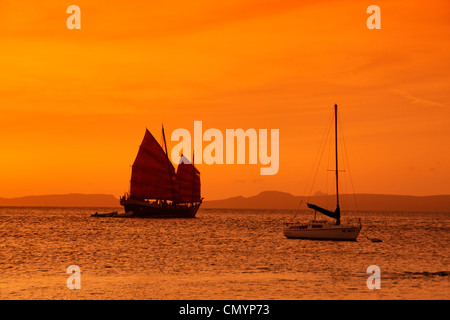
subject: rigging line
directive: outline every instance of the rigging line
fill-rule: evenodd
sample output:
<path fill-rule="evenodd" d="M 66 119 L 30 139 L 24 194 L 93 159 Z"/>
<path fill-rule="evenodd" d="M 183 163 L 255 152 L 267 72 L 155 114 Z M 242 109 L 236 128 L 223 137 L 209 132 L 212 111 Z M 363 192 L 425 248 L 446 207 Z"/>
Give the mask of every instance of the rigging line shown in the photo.
<path fill-rule="evenodd" d="M 332 153 L 334 156 L 333 148 L 334 144 L 333 141 L 333 137 L 330 135 L 328 143 L 328 157 L 327 168 L 327 173 L 326 178 L 327 176 L 326 183 L 326 194 L 325 201 L 326 207 L 331 207 L 332 197 L 327 196 L 333 193 L 331 192 L 336 192 L 336 186 L 334 186 L 334 190 L 331 186 L 330 188 L 330 182 L 329 184 L 330 177 L 329 170 L 335 172 L 335 170 L 329 169 L 328 168 L 332 167 L 331 157 Z M 334 176 L 330 179 L 334 180 Z M 333 161 L 334 163 L 334 158 Z"/>
<path fill-rule="evenodd" d="M 348 199 L 348 193 L 349 187 L 348 189 L 349 182 L 348 175 L 346 174 L 342 174 L 341 176 L 343 187 L 342 195 L 344 195 L 344 191 L 346 194 L 346 196 L 342 198 L 343 208 L 347 208 L 346 209 L 348 212 L 350 209 L 350 205 Z M 349 169 L 347 168 L 346 168 L 347 170 Z M 344 164 L 345 166 L 345 163 Z"/>
<path fill-rule="evenodd" d="M 318 202 L 320 202 L 323 207 L 326 208 L 329 206 L 329 199 L 328 195 L 330 190 L 329 189 L 329 175 L 327 170 L 325 177 L 325 188 L 324 193 L 326 193 L 316 200 Z M 330 148 L 331 150 L 331 143 L 326 144 L 330 147 L 327 148 L 327 153 L 328 157 L 326 162 L 325 164 L 325 168 L 329 168 L 330 162 L 330 152 L 331 154 Z M 327 139 L 327 143 L 328 141 L 330 139 Z M 322 186 L 323 188 L 323 183 Z M 322 190 L 317 190 L 320 191 Z"/>
<path fill-rule="evenodd" d="M 296 217 L 297 217 L 298 213 L 301 209 L 301 206 L 303 202 L 303 200 L 300 200 L 300 202 L 298 206 L 297 213 L 296 212 L 292 218 L 291 218 L 290 222 L 293 222 Z"/>
<path fill-rule="evenodd" d="M 323 135 L 321 139 L 321 142 L 318 149 L 317 149 L 313 164 L 313 167 L 309 174 L 304 190 L 303 195 L 306 196 L 306 192 L 308 188 L 312 175 L 314 171 L 315 166 L 321 150 L 322 150 L 322 145 L 326 139 L 327 135 L 327 131 L 330 129 L 325 129 Z M 307 200 L 308 201 L 309 201 L 310 195 L 309 193 Z M 331 122 L 333 118 L 331 117 L 329 122 L 331 123 Z"/>
<path fill-rule="evenodd" d="M 355 192 L 354 185 L 351 173 L 350 168 L 347 150 L 344 137 L 342 124 L 339 117 L 339 126 L 341 133 L 344 149 L 346 163 L 347 163 L 348 176 L 349 176 L 352 189 L 356 212 L 358 217 L 359 217 L 359 211 L 357 205 L 356 196 Z"/>
<path fill-rule="evenodd" d="M 306 191 L 309 185 L 310 180 L 316 164 L 319 156 L 320 150 L 322 149 L 322 145 L 324 142 L 325 138 L 327 135 L 327 130 L 329 129 L 326 129 L 321 139 L 321 141 L 318 149 L 317 149 L 313 164 L 313 167 L 309 174 L 307 181 L 305 185 L 305 189 L 304 190 L 303 195 L 306 195 Z M 306 201 L 309 201 L 309 196 L 311 195 L 308 195 L 308 200 Z"/>
<path fill-rule="evenodd" d="M 331 125 L 334 118 L 334 114 L 331 118 L 330 123 L 327 130 L 323 140 L 320 146 L 319 152 L 316 157 L 316 158 L 315 162 L 320 153 L 320 158 L 318 162 L 318 163 L 314 177 L 308 197 L 308 203 L 311 196 L 312 190 L 317 176 L 318 168 L 319 170 L 319 165 L 322 159 L 323 153 L 325 149 L 326 144 L 326 140 L 327 140 L 332 126 Z M 320 149 L 322 149 L 321 153 L 320 150 Z M 323 143 L 323 147 L 322 145 Z"/>

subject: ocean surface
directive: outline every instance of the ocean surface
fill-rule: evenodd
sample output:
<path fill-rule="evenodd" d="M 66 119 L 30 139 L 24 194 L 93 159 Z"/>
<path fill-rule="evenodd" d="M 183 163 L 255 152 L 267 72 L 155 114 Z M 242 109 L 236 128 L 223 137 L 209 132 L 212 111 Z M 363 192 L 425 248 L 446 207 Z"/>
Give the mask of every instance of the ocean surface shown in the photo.
<path fill-rule="evenodd" d="M 348 213 L 345 217 L 362 219 L 363 229 L 357 242 L 317 241 L 284 238 L 282 231 L 282 223 L 291 219 L 297 212 L 282 210 L 228 210 L 200 209 L 195 219 L 94 218 L 89 215 L 97 212 L 110 212 L 116 209 L 84 208 L 21 208 L 5 207 L 0 209 L 0 299 L 143 299 L 147 300 L 176 299 L 271 299 L 276 300 L 331 299 L 450 299 L 450 269 L 449 265 L 450 213 L 392 212 L 372 212 Z M 66 269 L 73 264 L 80 268 L 80 289 L 68 290 Z M 380 268 L 380 289 L 368 289 L 367 280 L 370 275 L 366 269 L 373 264 Z M 311 213 L 299 213 L 296 218 L 307 220 L 312 218 Z M 371 242 L 368 238 L 381 238 L 381 243 Z"/>

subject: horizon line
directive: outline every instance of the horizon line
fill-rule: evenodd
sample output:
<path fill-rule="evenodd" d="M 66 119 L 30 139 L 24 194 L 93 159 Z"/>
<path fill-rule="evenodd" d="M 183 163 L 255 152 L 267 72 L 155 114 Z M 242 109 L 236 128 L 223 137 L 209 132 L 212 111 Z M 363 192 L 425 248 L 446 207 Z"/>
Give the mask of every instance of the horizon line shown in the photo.
<path fill-rule="evenodd" d="M 23 196 L 6 197 L 0 196 L 0 199 L 10 200 L 15 199 L 30 197 L 58 196 L 68 196 L 72 195 L 91 196 L 111 196 L 117 199 L 120 199 L 116 195 L 109 193 L 90 193 L 72 192 L 67 193 L 61 193 L 37 194 L 21 195 Z M 296 197 L 310 197 L 331 196 L 335 196 L 335 193 L 323 193 L 319 195 L 313 195 L 309 196 L 303 195 L 296 195 L 285 191 L 273 190 L 266 190 L 262 191 L 250 196 L 236 195 L 218 199 L 213 199 L 207 200 L 205 197 L 205 201 L 216 201 L 227 200 L 232 198 L 236 198 L 240 197 L 245 199 L 257 196 L 263 193 L 281 193 L 290 195 Z M 419 197 L 446 196 L 450 196 L 450 194 L 439 194 L 417 195 L 405 194 L 383 193 L 372 193 L 362 192 L 360 193 L 344 193 L 339 195 L 367 195 L 390 196 L 396 196 Z"/>

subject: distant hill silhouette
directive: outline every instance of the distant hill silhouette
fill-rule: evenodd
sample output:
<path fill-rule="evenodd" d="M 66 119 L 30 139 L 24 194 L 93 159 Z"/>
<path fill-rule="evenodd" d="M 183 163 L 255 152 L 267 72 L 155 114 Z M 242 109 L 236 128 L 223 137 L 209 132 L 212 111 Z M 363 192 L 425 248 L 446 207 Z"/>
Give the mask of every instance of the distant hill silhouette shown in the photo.
<path fill-rule="evenodd" d="M 355 210 L 354 202 L 356 202 L 358 210 L 395 211 L 449 212 L 450 212 L 450 195 L 420 196 L 389 195 L 375 194 L 367 194 L 345 195 L 340 196 L 342 210 L 343 209 Z M 102 194 L 62 194 L 58 195 L 45 195 L 27 196 L 15 198 L 0 198 L 0 206 L 35 206 L 58 207 L 120 207 L 119 200 L 112 195 Z M 265 191 L 257 195 L 249 197 L 238 196 L 222 200 L 215 200 L 209 201 L 205 200 L 201 208 L 272 209 L 307 209 L 306 204 L 308 198 L 303 196 L 295 196 L 286 192 L 272 191 Z M 335 205 L 335 195 L 319 195 L 310 197 L 309 202 L 322 206 L 327 204 Z"/>
<path fill-rule="evenodd" d="M 340 196 L 341 208 L 346 209 L 343 205 L 348 204 L 347 210 L 355 210 L 355 200 L 358 210 L 395 211 L 414 211 L 437 212 L 450 212 L 450 195 L 422 196 L 389 195 L 377 194 L 365 194 L 345 195 Z M 205 201 L 202 206 L 204 208 L 228 208 L 257 209 L 306 209 L 307 197 L 297 196 L 288 193 L 275 191 L 266 191 L 254 196 L 245 198 L 241 196 L 221 200 Z M 309 202 L 319 205 L 329 202 L 335 206 L 335 195 L 322 195 L 309 197 Z"/>
<path fill-rule="evenodd" d="M 27 196 L 15 198 L 0 198 L 0 206 L 35 206 L 58 207 L 120 207 L 119 200 L 112 195 L 100 194 L 61 194 L 59 195 L 45 195 Z"/>

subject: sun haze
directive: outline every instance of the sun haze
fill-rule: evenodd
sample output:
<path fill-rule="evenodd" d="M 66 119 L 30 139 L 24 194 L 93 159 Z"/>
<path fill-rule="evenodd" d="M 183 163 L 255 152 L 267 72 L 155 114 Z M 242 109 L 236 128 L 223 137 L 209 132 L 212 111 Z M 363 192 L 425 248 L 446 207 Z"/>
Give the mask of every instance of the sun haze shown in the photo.
<path fill-rule="evenodd" d="M 0 99 L 0 197 L 13 197 L 34 194 L 79 193 L 106 193 L 118 196 L 128 190 L 132 163 L 147 127 L 159 140 L 162 122 L 169 138 L 173 129 L 184 128 L 193 132 L 195 120 L 202 120 L 204 129 L 279 129 L 280 149 L 279 172 L 272 176 L 260 176 L 260 165 L 198 165 L 202 176 L 202 195 L 209 200 L 239 195 L 249 196 L 265 190 L 279 190 L 302 196 L 323 133 L 326 128 L 334 103 L 338 104 L 356 192 L 417 195 L 450 194 L 449 142 L 450 134 L 449 87 L 450 29 L 448 1 L 417 2 L 395 0 L 375 2 L 381 8 L 381 30 L 369 30 L 366 25 L 368 4 L 355 1 L 233 0 L 219 3 L 211 1 L 145 1 L 121 2 L 76 0 L 81 12 L 81 30 L 69 30 L 66 25 L 68 1 L 7 1 L 0 2 Z M 176 143 L 168 141 L 169 149 Z"/>

